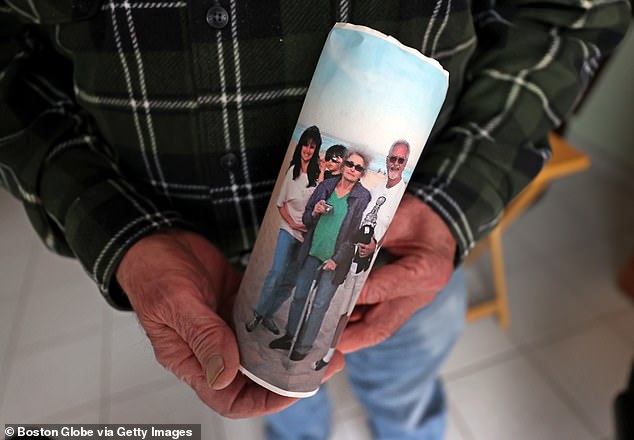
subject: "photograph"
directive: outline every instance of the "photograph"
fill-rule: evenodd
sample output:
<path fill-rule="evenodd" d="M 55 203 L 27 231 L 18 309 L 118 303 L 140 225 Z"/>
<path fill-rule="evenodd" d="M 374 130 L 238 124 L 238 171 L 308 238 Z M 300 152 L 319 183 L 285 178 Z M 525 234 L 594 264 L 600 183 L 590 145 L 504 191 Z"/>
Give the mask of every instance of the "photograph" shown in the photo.
<path fill-rule="evenodd" d="M 443 102 L 447 86 L 447 74 L 437 63 L 409 50 L 388 37 L 369 30 L 351 26 L 335 26 L 326 43 L 305 100 L 243 280 L 234 312 L 243 372 L 258 383 L 284 395 L 305 397 L 316 391 L 367 277 Z M 410 72 L 403 80 L 403 70 Z"/>

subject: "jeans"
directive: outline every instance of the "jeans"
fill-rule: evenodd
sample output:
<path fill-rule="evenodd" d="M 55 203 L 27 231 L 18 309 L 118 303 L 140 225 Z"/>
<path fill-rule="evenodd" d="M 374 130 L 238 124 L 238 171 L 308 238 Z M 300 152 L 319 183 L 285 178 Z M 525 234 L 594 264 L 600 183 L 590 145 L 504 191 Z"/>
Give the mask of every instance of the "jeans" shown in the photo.
<path fill-rule="evenodd" d="M 439 370 L 463 328 L 466 309 L 466 290 L 463 270 L 457 269 L 446 286 L 430 305 L 418 311 L 391 337 L 377 345 L 346 355 L 346 367 L 354 394 L 366 410 L 368 421 L 375 438 L 398 440 L 440 440 L 444 438 L 446 418 L 446 404 L 442 384 L 439 377 Z M 328 438 L 330 432 L 331 408 L 326 390 L 322 387 L 316 395 L 300 401 L 282 412 L 268 416 L 266 420 L 266 435 L 268 440 L 306 439 L 323 440 Z"/>
<path fill-rule="evenodd" d="M 302 243 L 285 230 L 280 229 L 279 233 L 272 266 L 268 273 L 259 296 L 259 301 L 255 311 L 260 315 L 265 317 L 270 318 L 290 296 L 296 277 L 296 267 L 297 255 Z"/>
<path fill-rule="evenodd" d="M 332 280 L 334 276 L 334 271 L 322 271 L 310 313 L 299 334 L 294 349 L 300 353 L 306 354 L 310 351 L 319 331 L 334 294 L 338 286 L 332 284 Z M 308 256 L 304 262 L 300 271 L 297 277 L 297 282 L 294 296 L 290 308 L 288 321 L 286 329 L 288 334 L 295 334 L 300 324 L 301 316 L 307 301 L 311 288 L 312 282 L 322 261 L 312 256 Z"/>

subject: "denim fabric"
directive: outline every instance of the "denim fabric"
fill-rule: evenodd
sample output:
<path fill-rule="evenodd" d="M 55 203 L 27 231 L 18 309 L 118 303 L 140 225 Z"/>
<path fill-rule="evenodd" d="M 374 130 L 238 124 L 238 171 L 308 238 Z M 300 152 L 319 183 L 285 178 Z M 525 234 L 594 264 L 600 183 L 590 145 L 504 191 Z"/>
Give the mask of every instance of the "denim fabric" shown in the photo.
<path fill-rule="evenodd" d="M 431 304 L 415 313 L 405 325 L 389 339 L 377 345 L 346 356 L 346 366 L 352 388 L 356 396 L 366 410 L 368 421 L 375 438 L 395 440 L 440 440 L 444 438 L 446 418 L 446 403 L 442 385 L 439 376 L 439 370 L 463 328 L 466 309 L 466 290 L 463 270 L 457 269 L 448 283 Z M 323 386 L 315 396 L 300 401 L 286 410 L 267 417 L 266 434 L 268 440 L 289 440 L 294 439 L 325 440 L 329 436 L 331 418 L 327 392 Z"/>
<path fill-rule="evenodd" d="M 297 337 L 294 350 L 305 354 L 310 351 L 319 331 L 334 294 L 338 286 L 331 284 L 334 277 L 334 271 L 323 271 L 320 278 L 309 314 Z M 298 275 L 295 293 L 289 311 L 289 317 L 287 325 L 287 333 L 295 335 L 297 331 L 311 288 L 312 282 L 316 275 L 319 267 L 322 261 L 312 256 L 308 256 L 305 261 Z"/>
<path fill-rule="evenodd" d="M 262 316 L 270 318 L 290 296 L 293 287 L 295 283 L 297 273 L 296 269 L 298 252 L 302 244 L 285 230 L 281 229 L 279 233 L 272 266 L 267 275 L 261 291 L 258 304 L 255 311 Z"/>

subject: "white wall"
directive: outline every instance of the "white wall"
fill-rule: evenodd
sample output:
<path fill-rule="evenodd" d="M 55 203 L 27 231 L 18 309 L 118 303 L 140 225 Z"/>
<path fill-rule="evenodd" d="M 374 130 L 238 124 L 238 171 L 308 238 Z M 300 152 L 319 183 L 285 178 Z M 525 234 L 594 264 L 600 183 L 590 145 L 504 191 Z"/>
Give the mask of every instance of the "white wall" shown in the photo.
<path fill-rule="evenodd" d="M 586 99 L 581 109 L 570 121 L 567 128 L 566 137 L 581 148 L 596 152 L 616 160 L 626 167 L 634 169 L 634 28 L 630 28 L 629 32 L 612 57 L 605 66 L 593 89 Z"/>

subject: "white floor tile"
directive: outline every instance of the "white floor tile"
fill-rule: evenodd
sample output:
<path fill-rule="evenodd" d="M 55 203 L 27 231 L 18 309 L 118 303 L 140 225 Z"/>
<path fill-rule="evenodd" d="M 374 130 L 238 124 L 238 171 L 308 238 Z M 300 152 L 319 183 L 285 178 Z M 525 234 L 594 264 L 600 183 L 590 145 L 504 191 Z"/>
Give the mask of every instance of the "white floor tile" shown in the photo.
<path fill-rule="evenodd" d="M 460 417 L 452 403 L 450 403 L 448 411 L 446 436 L 444 440 L 467 440 L 466 434 L 463 434 L 464 430 L 467 428 L 463 426 L 463 422 L 459 421 L 458 418 Z"/>
<path fill-rule="evenodd" d="M 109 366 L 110 375 L 109 386 L 109 393 L 114 394 L 129 389 L 133 389 L 160 379 L 173 379 L 175 383 L 178 379 L 159 364 L 155 357 L 149 340 L 134 316 L 130 313 L 127 320 L 117 319 L 117 325 L 111 332 L 109 336 L 110 341 Z"/>
<path fill-rule="evenodd" d="M 0 244 L 12 252 L 18 248 L 25 247 L 29 245 L 35 241 L 37 236 L 32 227 L 21 203 L 14 198 L 7 192 L 3 189 L 0 189 L 0 227 Z"/>
<path fill-rule="evenodd" d="M 483 260 L 488 260 L 487 256 L 483 255 L 475 262 L 465 267 L 465 276 L 468 295 L 467 300 L 469 306 L 475 305 L 486 300 L 493 298 L 493 292 L 491 288 L 490 278 L 491 276 L 490 265 Z"/>
<path fill-rule="evenodd" d="M 114 399 L 110 401 L 108 423 L 127 424 L 202 424 L 202 438 L 206 440 L 230 440 L 225 437 L 221 418 L 202 403 L 191 389 L 185 383 L 175 383 L 175 384 L 162 387 L 153 392 L 139 393 L 136 397 L 124 400 Z"/>
<path fill-rule="evenodd" d="M 365 418 L 363 415 L 358 415 L 349 418 L 336 426 L 333 433 L 333 440 L 341 439 L 342 440 L 370 440 L 374 438 Z"/>
<path fill-rule="evenodd" d="M 540 255 L 546 258 L 559 254 L 566 251 L 588 236 L 588 231 L 594 227 L 593 223 L 584 216 L 580 216 L 565 204 L 565 200 L 569 196 L 568 192 L 556 191 L 554 185 L 535 205 L 528 210 L 509 228 L 509 232 L 518 236 L 531 254 Z"/>
<path fill-rule="evenodd" d="M 521 271 L 507 273 L 508 289 L 508 297 L 511 320 L 509 332 L 514 342 L 525 343 L 535 343 L 587 324 L 593 319 L 594 314 L 574 294 L 574 289 L 545 261 Z"/>
<path fill-rule="evenodd" d="M 31 244 L 23 247 L 13 247 L 10 252 L 4 252 L 0 253 L 0 278 L 2 281 L 2 286 L 0 286 L 0 300 L 4 300 L 15 299 L 21 292 L 27 272 L 29 261 L 29 256 L 33 247 Z M 4 242 L 0 241 L 0 246 L 5 246 Z"/>
<path fill-rule="evenodd" d="M 552 390 L 548 385 L 524 359 L 518 357 L 464 377 L 446 382 L 451 401 L 464 419 L 475 440 L 589 440 L 593 438 Z"/>
<path fill-rule="evenodd" d="M 634 222 L 634 198 L 631 191 L 621 183 L 611 178 L 607 169 L 601 169 L 591 167 L 588 171 L 559 181 L 552 191 L 565 195 L 561 202 L 571 209 L 581 222 L 588 224 L 589 228 L 585 230 L 586 235 L 603 236 L 613 230 L 623 230 L 631 227 Z"/>
<path fill-rule="evenodd" d="M 535 357 L 550 377 L 560 384 L 566 394 L 583 413 L 584 417 L 592 423 L 602 437 L 613 435 L 612 403 L 618 392 L 624 388 L 626 384 L 634 349 L 605 325 L 599 324 L 568 338 L 555 342 L 535 351 Z"/>
<path fill-rule="evenodd" d="M 628 302 L 624 295 L 620 292 L 617 285 L 618 271 L 622 264 L 623 258 L 620 251 L 611 244 L 601 241 L 591 243 L 581 243 L 577 246 L 575 251 L 566 254 L 565 258 L 554 258 L 550 263 L 555 274 L 570 287 L 571 294 L 582 303 L 593 316 L 598 316 L 624 309 L 628 306 Z"/>
<path fill-rule="evenodd" d="M 515 346 L 510 340 L 506 332 L 498 324 L 494 318 L 488 318 L 467 324 L 466 328 L 451 353 L 448 359 L 442 368 L 442 376 L 449 376 L 465 368 L 474 366 L 502 355 L 509 355 L 515 352 Z"/>
<path fill-rule="evenodd" d="M 491 261 L 491 255 L 489 250 L 484 250 L 477 259 L 466 266 L 466 273 L 469 304 L 473 305 L 486 300 L 492 299 L 494 295 L 493 275 Z M 523 243 L 523 239 L 516 234 L 512 227 L 503 233 L 502 242 L 505 273 L 521 271 L 531 266 L 537 257 L 531 253 L 531 248 Z"/>
<path fill-rule="evenodd" d="M 37 259 L 37 265 L 33 270 L 34 278 L 27 295 L 26 305 L 19 329 L 17 344 L 18 351 L 28 350 L 35 346 L 40 346 L 91 332 L 97 332 L 101 329 L 102 321 L 102 312 L 106 305 L 98 290 L 89 278 L 82 272 L 78 273 L 74 270 L 67 270 L 73 262 L 64 260 L 59 257 L 42 253 Z M 49 286 L 45 282 L 48 277 L 51 281 Z"/>
<path fill-rule="evenodd" d="M 45 424 L 98 424 L 102 423 L 101 414 L 101 402 L 98 401 L 87 404 L 78 409 L 67 411 L 58 412 L 48 417 L 42 418 L 40 423 Z"/>
<path fill-rule="evenodd" d="M 346 371 L 345 370 L 333 376 L 327 383 L 326 387 L 331 399 L 333 407 L 333 419 L 335 423 L 343 422 L 348 418 L 357 416 L 363 414 L 363 410 L 360 404 L 356 399 L 350 386 Z"/>
<path fill-rule="evenodd" d="M 616 331 L 624 338 L 634 344 L 634 305 L 631 305 L 620 313 L 605 317 L 605 322 Z"/>
<path fill-rule="evenodd" d="M 124 311 L 115 309 L 111 307 L 108 307 L 105 309 L 108 316 L 108 319 L 112 322 L 111 326 L 114 328 L 122 327 L 132 325 L 138 325 L 138 319 L 133 311 Z"/>
<path fill-rule="evenodd" d="M 16 315 L 18 304 L 18 299 L 13 300 L 0 300 L 0 396 L 2 393 L 2 388 L 6 379 L 5 375 L 8 371 L 8 366 L 9 360 L 7 356 L 7 350 L 13 335 L 12 331 L 19 318 Z"/>
<path fill-rule="evenodd" d="M 264 425 L 264 418 L 240 419 L 235 419 L 221 418 L 222 422 L 222 427 L 225 439 L 229 440 L 236 439 L 265 440 Z"/>
<path fill-rule="evenodd" d="M 29 270 L 29 289 L 35 292 L 39 292 L 64 288 L 70 284 L 75 285 L 82 284 L 86 289 L 87 296 L 96 298 L 100 298 L 100 294 L 98 288 L 85 272 L 77 260 L 60 256 L 51 252 L 45 248 L 43 244 L 36 245 L 36 252 L 33 261 L 33 265 Z"/>
<path fill-rule="evenodd" d="M 52 346 L 46 349 L 14 357 L 11 361 L 10 373 L 1 410 L 4 419 L 20 423 L 37 422 L 46 416 L 66 410 L 77 409 L 88 403 L 98 401 L 101 397 L 100 391 L 102 374 L 101 349 L 101 339 L 99 335 L 92 335 L 77 341 Z"/>
<path fill-rule="evenodd" d="M 447 431 L 445 436 L 445 440 L 464 440 L 464 438 L 460 433 L 455 424 L 451 422 L 451 419 L 448 423 L 447 427 Z"/>

